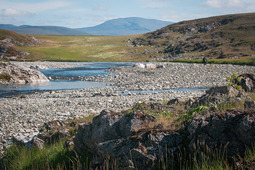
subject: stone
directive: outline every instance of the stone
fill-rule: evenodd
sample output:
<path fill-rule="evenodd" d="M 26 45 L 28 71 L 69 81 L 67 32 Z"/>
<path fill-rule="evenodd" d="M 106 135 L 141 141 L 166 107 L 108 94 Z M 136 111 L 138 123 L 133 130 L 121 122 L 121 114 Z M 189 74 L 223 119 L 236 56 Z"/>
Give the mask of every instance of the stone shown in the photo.
<path fill-rule="evenodd" d="M 240 85 L 241 85 L 243 89 L 247 92 L 254 92 L 255 90 L 255 75 L 253 74 L 240 74 L 242 75 L 237 76 L 241 78 L 241 81 L 239 82 L 236 83 Z"/>
<path fill-rule="evenodd" d="M 133 67 L 140 68 L 145 68 L 145 65 L 141 63 L 137 63 L 133 65 Z"/>
<path fill-rule="evenodd" d="M 88 151 L 93 155 L 92 163 L 92 167 L 96 168 L 104 163 L 104 160 L 110 159 L 115 160 L 120 168 L 130 168 L 134 166 L 139 169 L 145 169 L 151 167 L 155 160 L 159 160 L 168 152 L 176 152 L 177 148 L 182 146 L 183 136 L 176 132 L 159 130 L 150 130 L 145 128 L 148 123 L 151 123 L 157 120 L 153 117 L 140 112 L 133 112 L 129 114 L 123 115 L 109 111 L 103 110 L 99 116 L 94 117 L 92 122 L 88 124 L 81 124 L 79 127 L 78 132 L 74 140 L 75 149 L 78 154 L 82 154 L 83 152 Z"/>
<path fill-rule="evenodd" d="M 185 102 L 185 99 L 180 98 L 177 98 L 173 99 L 169 101 L 168 101 L 167 105 L 172 105 L 181 104 L 185 104 L 186 100 Z"/>
<path fill-rule="evenodd" d="M 39 138 L 48 143 L 50 143 L 56 141 L 57 141 L 62 138 L 69 136 L 69 130 L 68 128 L 64 128 L 66 127 L 66 123 L 63 121 L 59 120 L 55 120 L 53 121 L 52 121 L 45 123 L 44 124 L 40 130 L 38 135 L 38 139 Z"/>
<path fill-rule="evenodd" d="M 49 81 L 45 75 L 38 71 L 16 65 L 11 63 L 1 62 L 0 63 L 0 74 L 4 72 L 5 73 L 6 73 L 11 76 L 10 80 L 4 80 L 4 81 L 0 79 L 0 84 L 28 84 L 28 83 L 33 85 L 38 84 L 46 83 Z"/>
<path fill-rule="evenodd" d="M 239 100 L 235 98 L 239 95 L 239 91 L 234 88 L 235 87 L 229 86 L 223 86 L 219 87 L 213 87 L 206 91 L 206 94 L 198 98 L 192 103 L 192 107 L 196 107 L 198 106 L 205 105 L 210 107 L 214 107 L 218 104 L 226 102 L 230 100 L 231 99 L 232 101 L 237 100 Z"/>
<path fill-rule="evenodd" d="M 220 153 L 224 152 L 227 153 L 227 157 L 230 159 L 236 158 L 240 155 L 241 157 L 244 156 L 245 150 L 251 147 L 254 142 L 255 130 L 255 108 L 247 110 L 236 109 L 219 112 L 210 113 L 205 111 L 192 119 L 192 120 L 187 127 L 189 133 L 189 137 L 188 137 L 191 142 L 189 144 L 189 149 L 192 151 L 197 148 L 208 148 L 212 151 L 219 151 Z"/>
<path fill-rule="evenodd" d="M 255 108 L 255 101 L 252 101 L 246 100 L 244 104 L 244 107 L 245 109 L 250 108 Z"/>
<path fill-rule="evenodd" d="M 146 63 L 145 66 L 145 68 L 149 68 L 152 69 L 157 68 L 156 64 L 150 63 Z"/>
<path fill-rule="evenodd" d="M 34 146 L 40 149 L 43 149 L 44 148 L 44 144 L 45 142 L 41 139 L 37 137 L 34 137 L 31 143 L 32 143 L 32 146 Z"/>

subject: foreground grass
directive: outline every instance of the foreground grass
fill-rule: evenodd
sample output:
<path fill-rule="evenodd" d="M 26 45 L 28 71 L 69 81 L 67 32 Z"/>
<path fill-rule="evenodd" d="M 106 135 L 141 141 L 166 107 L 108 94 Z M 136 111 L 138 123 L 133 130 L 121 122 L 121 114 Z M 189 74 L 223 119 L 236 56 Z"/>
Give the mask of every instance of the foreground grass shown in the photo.
<path fill-rule="evenodd" d="M 34 148 L 27 149 L 27 147 L 14 145 L 7 150 L 7 155 L 2 163 L 4 164 L 0 168 L 5 169 L 19 170 L 30 169 L 91 169 L 90 163 L 91 159 L 91 156 L 87 154 L 80 157 L 77 155 L 73 149 L 70 150 L 64 147 L 64 140 L 50 145 L 41 150 Z M 184 151 L 183 151 L 178 154 L 175 162 L 168 162 L 168 154 L 152 169 L 174 169 L 197 170 L 211 170 L 218 169 L 222 170 L 227 169 L 240 169 L 255 168 L 255 149 L 254 147 L 246 151 L 244 158 L 237 159 L 236 162 L 229 163 L 227 159 L 224 155 L 220 156 L 219 152 L 215 151 L 208 151 L 205 156 L 205 153 L 198 149 L 191 155 Z M 109 169 L 109 167 L 118 167 L 118 164 L 111 165 L 108 159 L 105 163 L 101 169 Z"/>
<path fill-rule="evenodd" d="M 139 58 L 131 57 L 132 55 L 129 54 L 129 48 L 124 40 L 138 36 L 139 35 L 119 36 L 55 36 L 39 35 L 35 35 L 36 38 L 45 41 L 45 43 L 33 47 L 29 46 L 25 47 L 19 47 L 20 49 L 31 53 L 31 55 L 25 59 L 34 61 L 36 60 L 59 61 L 102 61 L 100 62 L 107 61 L 145 61 L 146 57 Z"/>
<path fill-rule="evenodd" d="M 4 167 L 1 168 L 5 169 L 19 170 L 28 169 L 68 169 L 82 165 L 85 167 L 90 157 L 91 156 L 87 155 L 83 157 L 78 157 L 76 153 L 72 150 L 67 149 L 64 145 L 64 140 L 55 143 L 47 146 L 43 149 L 42 150 L 35 148 L 30 148 L 23 146 L 13 145 L 9 148 L 7 150 L 5 158 L 3 161 Z M 85 160 L 81 163 L 80 160 Z"/>

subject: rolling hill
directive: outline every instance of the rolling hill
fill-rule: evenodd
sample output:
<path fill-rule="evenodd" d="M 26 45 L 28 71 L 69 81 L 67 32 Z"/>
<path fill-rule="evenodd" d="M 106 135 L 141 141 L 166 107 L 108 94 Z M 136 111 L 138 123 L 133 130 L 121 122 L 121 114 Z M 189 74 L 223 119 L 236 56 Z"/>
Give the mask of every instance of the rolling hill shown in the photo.
<path fill-rule="evenodd" d="M 43 43 L 44 42 L 37 39 L 34 37 L 25 35 L 21 35 L 17 33 L 11 31 L 0 29 L 0 61 L 3 60 L 21 60 L 28 56 L 30 53 L 20 50 L 19 47 L 22 47 L 27 46 L 31 47 L 35 45 Z"/>
<path fill-rule="evenodd" d="M 163 21 L 152 19 L 147 19 L 135 17 L 128 17 L 130 18 L 125 18 L 113 19 L 105 22 L 99 25 L 93 27 L 79 28 L 76 30 L 83 31 L 84 31 L 92 35 L 129 35 L 140 34 L 149 32 L 154 31 L 170 24 L 172 24 L 172 22 Z"/>
<path fill-rule="evenodd" d="M 52 26 L 32 26 L 28 25 L 16 26 L 9 24 L 0 24 L 0 29 L 4 29 L 16 32 L 16 33 L 23 34 L 41 35 L 88 35 L 88 33 L 79 31 L 74 29 L 64 27 Z"/>
<path fill-rule="evenodd" d="M 205 56 L 211 59 L 235 59 L 240 60 L 250 58 L 255 56 L 255 13 L 249 13 L 247 14 L 240 14 L 219 16 L 199 19 L 189 21 L 185 21 L 173 24 L 153 32 L 145 34 L 135 39 L 130 41 L 131 45 L 138 51 L 135 55 L 139 56 L 146 55 L 155 60 L 164 60 L 187 59 L 200 59 Z"/>

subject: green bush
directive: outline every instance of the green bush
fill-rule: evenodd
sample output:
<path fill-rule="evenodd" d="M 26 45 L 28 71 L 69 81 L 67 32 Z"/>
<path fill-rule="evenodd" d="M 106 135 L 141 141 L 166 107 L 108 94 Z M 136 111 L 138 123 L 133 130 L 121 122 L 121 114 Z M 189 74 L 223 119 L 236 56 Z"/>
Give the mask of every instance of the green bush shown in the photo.
<path fill-rule="evenodd" d="M 10 81 L 12 77 L 9 73 L 5 72 L 2 72 L 0 75 L 0 80 L 6 81 Z"/>
<path fill-rule="evenodd" d="M 191 120 L 191 118 L 195 116 L 195 115 L 200 113 L 208 108 L 207 106 L 199 106 L 197 107 L 192 109 L 187 113 L 181 115 L 180 118 L 177 119 L 178 123 L 179 122 L 181 121 L 185 124 Z"/>
<path fill-rule="evenodd" d="M 231 86 L 240 91 L 241 89 L 242 91 L 242 87 L 239 85 L 238 84 L 240 81 L 241 83 L 241 78 L 237 76 L 239 75 L 237 73 L 233 73 L 233 75 L 229 76 L 226 77 L 227 81 L 229 81 L 228 84 L 228 86 Z"/>

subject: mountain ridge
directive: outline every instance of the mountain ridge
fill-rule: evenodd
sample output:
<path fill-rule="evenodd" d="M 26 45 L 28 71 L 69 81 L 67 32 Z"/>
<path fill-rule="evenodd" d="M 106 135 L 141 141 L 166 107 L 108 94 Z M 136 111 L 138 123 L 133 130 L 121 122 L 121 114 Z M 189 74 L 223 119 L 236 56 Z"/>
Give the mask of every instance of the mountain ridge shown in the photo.
<path fill-rule="evenodd" d="M 90 27 L 78 28 L 71 28 L 56 26 L 37 26 L 25 25 L 17 26 L 10 24 L 0 24 L 0 29 L 4 29 L 8 30 L 13 31 L 20 34 L 46 35 L 114 35 L 112 36 L 121 35 L 128 35 L 141 34 L 149 32 L 154 31 L 167 25 L 172 24 L 172 22 L 164 21 L 153 19 L 148 19 L 136 17 L 131 17 L 127 18 L 121 18 L 109 20 L 101 24 L 94 26 Z"/>
<path fill-rule="evenodd" d="M 76 30 L 84 31 L 89 33 L 93 35 L 129 35 L 140 34 L 149 32 L 154 31 L 168 25 L 172 24 L 173 22 L 157 20 L 155 19 L 148 19 L 137 17 L 129 17 L 127 18 L 121 18 L 109 20 L 101 24 L 91 27 L 79 28 Z"/>
<path fill-rule="evenodd" d="M 0 24 L 0 28 L 3 29 L 9 30 L 20 34 L 24 34 L 41 35 L 89 35 L 88 33 L 84 32 L 80 32 L 80 31 L 65 27 L 55 26 L 37 26 L 25 25 L 17 26 L 10 24 Z"/>

